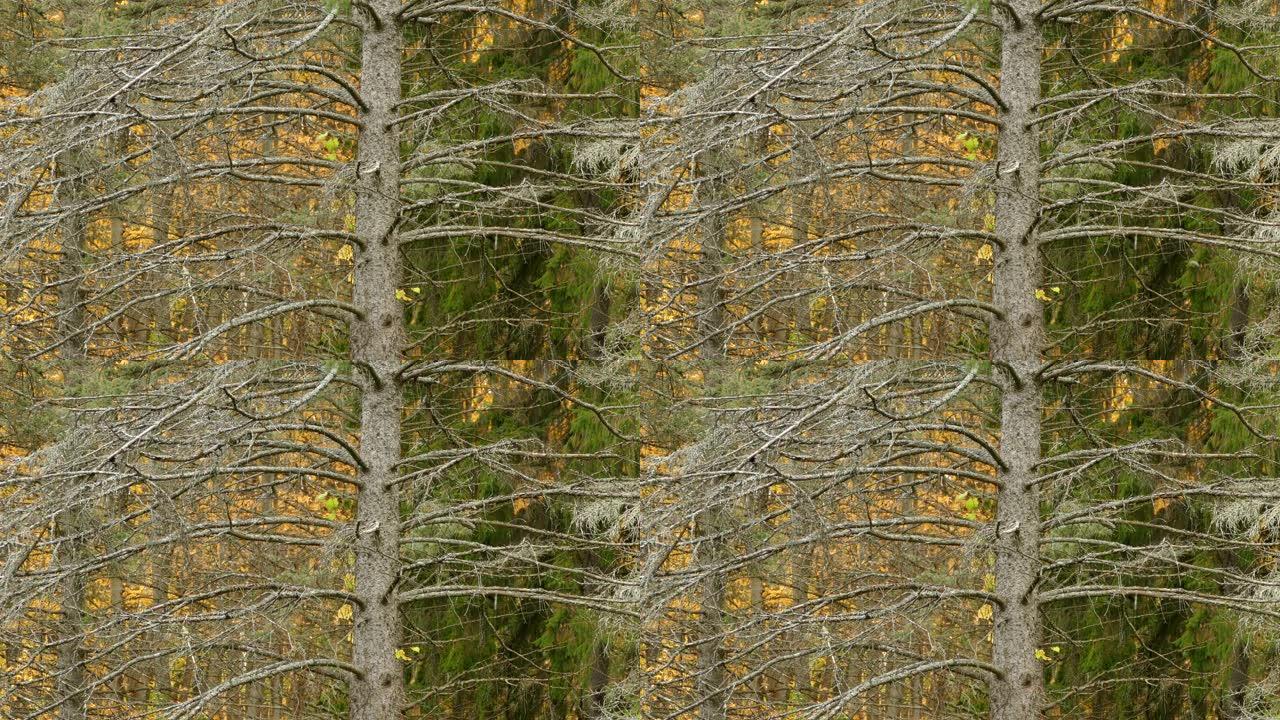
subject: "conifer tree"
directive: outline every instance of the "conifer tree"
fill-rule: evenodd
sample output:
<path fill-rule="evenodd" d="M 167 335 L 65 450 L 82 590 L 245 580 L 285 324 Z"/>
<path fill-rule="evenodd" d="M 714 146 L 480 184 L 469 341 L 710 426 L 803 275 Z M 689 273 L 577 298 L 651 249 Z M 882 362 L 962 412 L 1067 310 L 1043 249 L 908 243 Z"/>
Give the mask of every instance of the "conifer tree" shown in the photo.
<path fill-rule="evenodd" d="M 1198 9 L 1196 22 L 1145 3 L 868 3 L 848 7 L 779 9 L 780 23 L 697 40 L 711 71 L 658 103 L 647 152 L 650 348 L 654 359 L 700 370 L 693 351 L 707 336 L 696 254 L 707 252 L 699 229 L 710 216 L 737 219 L 740 233 L 725 244 L 724 342 L 744 381 L 732 399 L 694 397 L 722 422 L 665 460 L 670 492 L 653 493 L 651 569 L 653 605 L 656 716 L 675 716 L 702 701 L 691 653 L 703 640 L 695 624 L 664 630 L 699 606 L 696 577 L 765 567 L 779 591 L 795 581 L 781 572 L 810 551 L 826 561 L 790 602 L 762 610 L 730 592 L 729 715 L 750 716 L 761 701 L 747 689 L 762 675 L 788 688 L 766 710 L 812 717 L 888 713 L 907 702 L 925 712 L 978 712 L 997 718 L 1035 718 L 1066 696 L 1045 694 L 1045 678 L 1074 650 L 1070 629 L 1046 621 L 1087 600 L 1113 607 L 1147 598 L 1272 622 L 1265 562 L 1223 572 L 1212 555 L 1218 546 L 1273 550 L 1270 535 L 1227 522 L 1233 502 L 1274 503 L 1264 448 L 1275 441 L 1263 419 L 1269 373 L 1224 373 L 1222 360 L 1197 366 L 1204 380 L 1190 383 L 1179 371 L 1198 359 L 1135 358 L 1120 347 L 1079 341 L 1096 333 L 1125 332 L 1141 319 L 1104 307 L 1068 326 L 1058 321 L 1078 299 L 1109 292 L 1117 267 L 1070 266 L 1118 244 L 1156 243 L 1271 272 L 1267 177 L 1241 172 L 1240 142 L 1257 151 L 1275 144 L 1263 26 L 1240 24 L 1239 8 Z M 1209 48 L 1251 79 L 1232 93 L 1210 91 L 1166 68 L 1098 66 L 1096 52 L 1122 53 L 1126 27 L 1167 31 Z M 1215 416 L 1252 440 L 1225 453 L 1176 432 L 1123 433 L 1138 393 L 1177 393 Z M 704 542 L 693 529 L 708 486 L 727 503 L 765 488 L 767 502 L 722 533 L 737 559 L 712 570 L 690 561 Z M 1143 507 L 1217 513 L 1220 519 L 1144 534 Z M 1257 200 L 1243 208 L 1222 209 L 1206 194 L 1214 187 L 1238 188 Z M 1104 51 L 1077 31 L 1108 24 L 1121 28 Z M 1099 669 L 1093 680 L 1119 687 L 1141 683 L 1116 667 Z M 734 159 L 718 174 L 696 173 L 698 159 L 717 152 Z M 764 242 L 749 239 L 747 216 L 765 211 Z M 763 339 L 754 331 L 758 319 L 772 319 L 784 332 Z M 1211 158 L 1192 164 L 1176 162 L 1170 146 Z M 741 151 L 758 133 L 766 136 L 762 153 Z M 782 658 L 800 658 L 799 672 L 788 678 Z M 1235 302 L 1236 325 L 1246 326 L 1250 314 Z M 1229 387 L 1248 376 L 1249 392 Z M 1212 582 L 1170 582 L 1195 575 Z"/>
<path fill-rule="evenodd" d="M 575 92 L 458 69 L 442 87 L 420 82 L 436 70 L 432 32 L 461 16 L 472 29 L 470 52 L 482 50 L 495 17 L 538 39 L 534 47 L 563 43 L 596 57 L 606 73 L 618 75 L 607 48 L 496 3 L 456 8 L 396 0 L 347 3 L 275 1 L 182 3 L 153 18 L 148 30 L 87 43 L 65 77 L 9 104 L 4 122 L 4 279 L 16 292 L 5 305 L 4 352 L 27 374 L 69 348 L 84 348 L 80 388 L 57 399 L 76 420 L 72 435 L 7 463 L 4 574 L 6 670 L 24 718 L 55 711 L 171 717 L 343 714 L 355 718 L 398 718 L 407 706 L 406 668 L 422 648 L 405 640 L 405 611 L 434 599 L 508 597 L 608 613 L 617 609 L 601 591 L 612 568 L 588 572 L 592 587 L 475 581 L 554 565 L 572 533 L 542 532 L 536 545 L 485 548 L 485 537 L 451 536 L 449 529 L 493 521 L 494 510 L 560 493 L 588 501 L 591 485 L 563 487 L 537 469 L 551 462 L 585 462 L 594 452 L 561 452 L 532 437 L 486 439 L 442 422 L 432 387 L 481 389 L 464 413 L 484 410 L 483 389 L 497 382 L 554 391 L 555 400 L 608 422 L 606 410 L 516 370 L 432 341 L 457 330 L 445 325 L 411 338 L 406 329 L 423 284 L 406 277 L 405 248 L 460 237 L 613 251 L 586 233 L 609 212 L 583 209 L 572 227 L 520 223 L 543 213 L 568 172 L 531 174 L 514 184 L 475 182 L 456 170 L 504 166 L 492 149 L 558 137 L 590 139 L 598 133 L 592 112 L 566 122 L 526 114 L 528 104 L 615 98 L 604 87 Z M 88 618 L 72 624 L 68 588 L 108 572 L 127 572 L 111 599 L 91 591 Z M 462 499 L 446 491 L 479 469 L 506 483 Z M 74 509 L 107 507 L 114 513 L 88 528 L 62 522 Z M 31 615 L 51 606 L 67 621 L 43 636 Z M 412 448 L 404 417 L 431 419 L 421 428 L 438 437 Z M 45 531 L 52 522 L 87 551 L 68 556 Z M 514 123 L 470 134 L 465 111 Z M 82 252 L 71 252 L 67 226 L 87 228 Z"/>

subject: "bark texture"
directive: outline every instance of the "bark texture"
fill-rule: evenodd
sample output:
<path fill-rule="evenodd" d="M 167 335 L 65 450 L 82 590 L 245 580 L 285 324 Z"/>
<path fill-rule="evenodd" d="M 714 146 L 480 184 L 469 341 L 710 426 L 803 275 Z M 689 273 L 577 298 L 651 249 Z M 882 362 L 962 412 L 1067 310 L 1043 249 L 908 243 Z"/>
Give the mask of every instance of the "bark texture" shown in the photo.
<path fill-rule="evenodd" d="M 1000 90 L 1007 107 L 1002 111 L 997 160 L 996 234 L 1002 246 L 995 251 L 993 301 L 1002 315 L 991 326 L 991 355 L 1002 384 L 1000 454 L 1006 467 L 1001 469 L 996 530 L 996 593 L 1000 602 L 994 613 L 993 662 L 1002 674 L 991 681 L 990 702 L 992 720 L 1030 720 L 1040 717 L 1045 697 L 1043 672 L 1036 654 L 1042 634 L 1042 622 L 1036 595 L 1041 517 L 1035 479 L 1041 456 L 1042 387 L 1038 376 L 1045 336 L 1042 306 L 1036 294 L 1042 279 L 1042 260 L 1036 237 L 1040 163 L 1037 131 L 1032 123 L 1040 96 L 1042 37 L 1035 0 L 1016 0 L 1001 7 L 1002 40 Z"/>
<path fill-rule="evenodd" d="M 398 0 L 377 0 L 359 5 L 362 36 L 361 93 L 365 102 L 357 158 L 356 233 L 360 242 L 355 255 L 353 302 L 362 314 L 351 326 L 352 357 L 361 389 L 360 451 L 365 467 L 360 469 L 357 513 L 355 583 L 359 604 L 354 608 L 353 662 L 362 674 L 351 681 L 349 717 L 353 720 L 389 720 L 399 717 L 404 703 L 403 675 L 395 653 L 402 639 L 402 622 L 395 596 L 399 565 L 400 518 L 395 482 L 401 457 L 402 384 L 399 377 L 404 339 L 402 308 L 395 295 L 402 276 L 402 258 L 394 236 L 399 210 L 399 146 L 393 121 L 400 98 L 402 42 Z"/>

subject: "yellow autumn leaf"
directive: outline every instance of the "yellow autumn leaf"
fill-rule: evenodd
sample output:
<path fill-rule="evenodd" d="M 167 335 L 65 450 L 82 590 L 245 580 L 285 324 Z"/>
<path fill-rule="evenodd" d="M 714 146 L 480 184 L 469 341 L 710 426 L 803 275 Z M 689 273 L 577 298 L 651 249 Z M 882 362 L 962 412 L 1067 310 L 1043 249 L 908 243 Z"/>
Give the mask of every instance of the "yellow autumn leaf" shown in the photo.
<path fill-rule="evenodd" d="M 991 261 L 993 257 L 993 249 L 991 244 L 983 244 L 977 251 L 975 255 L 975 264 Z"/>
<path fill-rule="evenodd" d="M 353 246 L 350 244 L 344 244 L 338 251 L 335 256 L 336 260 L 344 262 L 350 262 L 354 256 Z"/>

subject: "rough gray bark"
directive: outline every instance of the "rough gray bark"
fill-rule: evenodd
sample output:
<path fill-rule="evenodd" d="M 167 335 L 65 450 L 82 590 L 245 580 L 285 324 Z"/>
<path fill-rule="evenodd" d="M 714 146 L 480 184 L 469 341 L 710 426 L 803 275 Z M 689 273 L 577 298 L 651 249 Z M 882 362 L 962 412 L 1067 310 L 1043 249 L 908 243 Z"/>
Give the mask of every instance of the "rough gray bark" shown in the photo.
<path fill-rule="evenodd" d="M 1040 97 L 1042 38 L 1038 17 L 1039 3 L 1032 0 L 1016 0 L 1000 7 L 1002 36 L 1000 90 L 1006 105 L 1002 110 L 998 149 L 995 215 L 998 241 L 993 272 L 993 302 L 1000 315 L 991 321 L 991 356 L 1001 383 L 1000 434 L 999 451 L 1005 465 L 998 474 L 999 487 L 995 546 L 996 606 L 994 610 L 993 663 L 1002 673 L 990 683 L 990 715 L 993 720 L 1031 720 L 1040 717 L 1045 695 L 1042 670 L 1036 654 L 1042 634 L 1042 621 L 1036 596 L 1041 518 L 1035 482 L 1040 453 L 1043 392 L 1038 374 L 1044 341 L 1043 311 L 1036 295 L 1042 280 L 1042 260 L 1035 229 L 1039 208 L 1039 152 L 1037 132 L 1032 124 Z"/>
<path fill-rule="evenodd" d="M 361 672 L 350 683 L 350 719 L 355 720 L 388 720 L 399 717 L 404 701 L 402 671 L 395 653 L 402 639 L 402 621 L 395 594 L 399 568 L 400 515 L 395 482 L 401 457 L 401 419 L 403 396 L 400 374 L 404 341 L 402 309 L 395 295 L 402 276 L 401 254 L 394 236 L 399 210 L 400 159 L 395 117 L 400 97 L 402 43 L 398 0 L 376 0 L 360 5 L 362 53 L 360 90 L 367 106 L 362 110 L 356 170 L 356 233 L 360 244 L 355 251 L 353 302 L 360 314 L 351 324 L 352 357 L 360 386 L 360 453 L 365 466 L 359 468 L 356 525 L 355 592 L 359 601 L 354 609 L 353 664 Z"/>

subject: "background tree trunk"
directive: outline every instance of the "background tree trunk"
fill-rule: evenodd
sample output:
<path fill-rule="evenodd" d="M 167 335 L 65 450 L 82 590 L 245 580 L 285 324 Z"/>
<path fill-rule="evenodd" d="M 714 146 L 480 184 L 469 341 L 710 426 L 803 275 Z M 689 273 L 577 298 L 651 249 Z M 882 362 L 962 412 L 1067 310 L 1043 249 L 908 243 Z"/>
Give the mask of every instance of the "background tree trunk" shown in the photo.
<path fill-rule="evenodd" d="M 89 698 L 85 665 L 86 618 L 85 607 L 88 578 L 81 566 L 88 560 L 88 539 L 90 516 L 85 508 L 80 475 L 72 475 L 72 486 L 66 488 L 65 509 L 55 518 L 54 531 L 58 540 L 57 557 L 62 573 L 60 597 L 60 640 L 57 666 L 59 718 L 63 720 L 82 720 L 87 717 Z M 59 336 L 63 339 L 60 360 L 64 392 L 70 397 L 79 393 L 78 383 L 83 383 L 88 343 L 85 324 L 84 291 L 84 261 L 89 242 L 87 217 L 76 211 L 63 222 L 61 257 Z M 56 171 L 62 177 L 58 201 L 74 207 L 87 199 L 82 166 L 76 153 L 69 152 L 60 157 Z M 68 443 L 74 440 L 74 433 L 59 439 Z M 75 448 L 69 447 L 68 452 L 78 452 Z"/>

